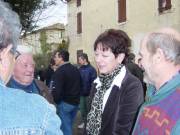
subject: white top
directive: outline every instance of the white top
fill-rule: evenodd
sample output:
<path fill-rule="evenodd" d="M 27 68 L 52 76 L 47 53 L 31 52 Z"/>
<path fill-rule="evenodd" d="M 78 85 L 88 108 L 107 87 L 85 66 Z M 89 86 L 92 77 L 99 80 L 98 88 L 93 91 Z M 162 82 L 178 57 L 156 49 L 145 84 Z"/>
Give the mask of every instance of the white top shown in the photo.
<path fill-rule="evenodd" d="M 114 79 L 110 87 L 106 92 L 103 99 L 103 105 L 102 112 L 103 112 L 107 101 L 111 92 L 113 86 L 115 85 L 119 87 L 120 89 L 122 82 L 122 81 L 124 78 L 126 73 L 126 69 L 125 66 L 123 66 L 120 72 Z M 100 83 L 99 77 L 93 81 L 95 82 L 93 83 L 97 83 L 96 87 L 97 89 L 100 85 L 101 87 L 101 81 Z"/>

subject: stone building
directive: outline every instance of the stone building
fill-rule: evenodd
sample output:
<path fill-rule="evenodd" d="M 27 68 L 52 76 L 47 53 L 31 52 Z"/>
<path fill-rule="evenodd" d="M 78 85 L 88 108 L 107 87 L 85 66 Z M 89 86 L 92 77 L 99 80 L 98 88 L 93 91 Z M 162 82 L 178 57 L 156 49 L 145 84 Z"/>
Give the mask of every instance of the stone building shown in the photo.
<path fill-rule="evenodd" d="M 30 33 L 27 33 L 25 36 L 21 37 L 21 44 L 25 45 L 26 47 L 26 45 L 32 48 L 33 50 L 33 54 L 42 53 L 41 45 L 42 35 L 44 35 L 44 38 L 47 38 L 42 40 L 46 40 L 43 42 L 45 42 L 49 45 L 51 46 L 51 51 L 55 50 L 59 44 L 60 42 L 61 44 L 64 39 L 66 42 L 67 38 L 67 37 L 65 33 L 65 26 L 63 24 L 57 23 L 58 24 L 53 24 L 53 25 L 36 30 Z"/>
<path fill-rule="evenodd" d="M 168 26 L 173 27 L 180 31 L 180 0 L 67 0 L 68 8 L 68 19 L 67 34 L 69 38 L 69 50 L 71 54 L 70 60 L 76 63 L 76 58 L 78 53 L 84 52 L 88 53 L 91 61 L 93 61 L 93 44 L 97 36 L 106 29 L 111 28 L 122 29 L 128 33 L 132 40 L 132 50 L 136 55 L 138 52 L 140 40 L 145 33 L 150 31 L 164 26 Z"/>

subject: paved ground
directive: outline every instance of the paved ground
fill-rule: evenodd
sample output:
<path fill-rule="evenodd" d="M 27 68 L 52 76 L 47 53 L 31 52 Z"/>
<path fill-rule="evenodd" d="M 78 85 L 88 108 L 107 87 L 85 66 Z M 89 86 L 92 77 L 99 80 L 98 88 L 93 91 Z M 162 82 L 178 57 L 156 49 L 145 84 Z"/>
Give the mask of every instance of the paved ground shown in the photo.
<path fill-rule="evenodd" d="M 73 129 L 73 135 L 83 135 L 82 132 L 83 134 L 83 130 L 78 128 L 78 125 L 81 124 L 82 120 L 81 121 L 80 111 L 78 111 L 75 121 Z"/>

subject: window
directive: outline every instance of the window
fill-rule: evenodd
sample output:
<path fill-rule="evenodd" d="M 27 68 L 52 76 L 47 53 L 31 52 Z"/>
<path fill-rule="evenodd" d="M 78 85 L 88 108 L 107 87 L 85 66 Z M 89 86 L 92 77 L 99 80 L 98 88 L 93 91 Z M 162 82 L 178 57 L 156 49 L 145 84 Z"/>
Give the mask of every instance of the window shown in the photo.
<path fill-rule="evenodd" d="M 83 33 L 82 32 L 82 15 L 80 11 L 77 15 L 77 34 Z"/>
<path fill-rule="evenodd" d="M 172 5 L 171 4 L 171 0 L 159 0 L 159 13 L 161 13 L 165 11 L 166 10 L 167 10 L 171 9 Z"/>
<path fill-rule="evenodd" d="M 77 7 L 81 6 L 81 0 L 77 0 Z"/>
<path fill-rule="evenodd" d="M 118 21 L 119 23 L 127 21 L 126 20 L 126 0 L 118 0 Z"/>

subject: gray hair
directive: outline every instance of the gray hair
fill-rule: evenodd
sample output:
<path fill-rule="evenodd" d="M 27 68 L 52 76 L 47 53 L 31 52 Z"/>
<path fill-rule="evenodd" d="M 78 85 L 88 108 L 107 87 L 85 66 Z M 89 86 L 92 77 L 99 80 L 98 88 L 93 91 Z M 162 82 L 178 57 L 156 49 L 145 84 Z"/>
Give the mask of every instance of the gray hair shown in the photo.
<path fill-rule="evenodd" d="M 15 51 L 17 44 L 18 44 L 21 30 L 21 26 L 18 15 L 13 11 L 12 11 L 10 7 L 7 3 L 3 2 L 0 0 L 0 50 L 2 50 L 2 49 L 7 47 L 8 45 L 12 44 L 13 48 L 13 51 Z"/>
<path fill-rule="evenodd" d="M 180 40 L 179 40 L 175 37 L 174 36 L 174 35 L 163 33 L 153 32 L 155 33 L 151 33 L 148 35 L 147 42 L 147 48 L 150 53 L 153 54 L 156 52 L 157 48 L 158 48 L 162 49 L 167 60 L 169 60 L 175 63 L 175 65 L 180 64 Z"/>

